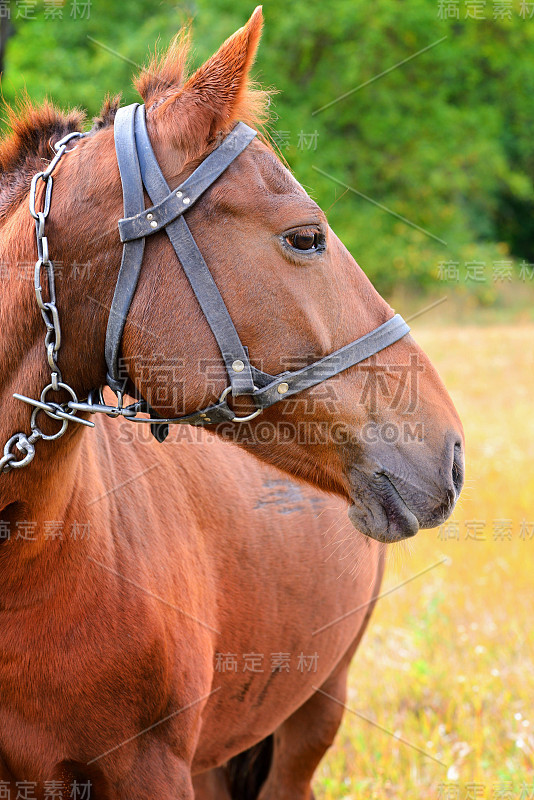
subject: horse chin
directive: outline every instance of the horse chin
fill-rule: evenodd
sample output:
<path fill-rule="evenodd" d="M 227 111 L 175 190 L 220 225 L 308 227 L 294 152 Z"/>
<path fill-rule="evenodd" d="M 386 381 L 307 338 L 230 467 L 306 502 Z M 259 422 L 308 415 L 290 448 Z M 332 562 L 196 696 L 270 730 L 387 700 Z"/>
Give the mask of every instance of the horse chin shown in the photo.
<path fill-rule="evenodd" d="M 420 526 L 417 517 L 406 505 L 400 496 L 396 492 L 381 497 L 379 503 L 373 504 L 373 507 L 351 504 L 348 510 L 348 516 L 354 527 L 363 534 L 382 543 L 393 543 L 412 537 L 419 531 Z"/>

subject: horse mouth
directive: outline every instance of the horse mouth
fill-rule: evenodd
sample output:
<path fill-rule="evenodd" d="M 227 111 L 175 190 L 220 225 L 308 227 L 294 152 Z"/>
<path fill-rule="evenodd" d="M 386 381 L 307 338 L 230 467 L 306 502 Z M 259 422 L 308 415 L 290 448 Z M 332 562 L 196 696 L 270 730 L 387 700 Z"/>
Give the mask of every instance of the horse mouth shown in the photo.
<path fill-rule="evenodd" d="M 400 541 L 413 536 L 419 531 L 420 525 L 417 516 L 412 512 L 395 486 L 388 476 L 381 472 L 375 474 L 373 484 L 375 501 L 372 507 L 368 500 L 362 505 L 354 503 L 349 506 L 348 515 L 355 528 L 364 534 L 380 542 L 389 543 Z"/>

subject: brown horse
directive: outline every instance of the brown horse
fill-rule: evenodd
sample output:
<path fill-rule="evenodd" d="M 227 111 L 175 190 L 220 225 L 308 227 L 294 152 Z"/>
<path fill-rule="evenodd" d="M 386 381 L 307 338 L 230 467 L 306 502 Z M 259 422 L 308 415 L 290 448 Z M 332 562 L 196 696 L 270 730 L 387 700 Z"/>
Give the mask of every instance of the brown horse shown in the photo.
<path fill-rule="evenodd" d="M 1 535 L 0 568 L 0 789 L 14 797 L 90 797 L 98 800 L 244 798 L 303 800 L 312 796 L 310 780 L 341 721 L 348 665 L 369 618 L 382 576 L 384 545 L 441 523 L 450 513 L 462 485 L 462 431 L 458 416 L 433 366 L 408 335 L 371 358 L 294 397 L 281 400 L 249 423 L 218 425 L 213 432 L 185 426 L 161 445 L 125 420 L 101 419 L 93 432 L 73 423 L 58 441 L 39 441 L 33 463 L 0 474 Z M 254 365 L 276 374 L 326 355 L 385 323 L 393 313 L 327 225 L 324 215 L 263 141 L 252 142 L 187 214 L 190 226 Z M 121 257 L 117 221 L 122 215 L 122 193 L 113 140 L 117 101 L 108 101 L 91 131 L 58 163 L 47 233 L 56 268 L 58 306 L 62 321 L 61 373 L 80 398 L 105 382 L 104 337 Z M 0 147 L 1 298 L 0 389 L 2 442 L 29 428 L 29 407 L 12 396 L 15 391 L 34 398 L 49 381 L 41 315 L 23 267 L 35 261 L 35 232 L 27 207 L 31 177 L 51 159 L 51 144 L 82 125 L 82 115 L 28 105 L 10 116 L 12 130 Z M 162 416 L 186 414 L 219 397 L 226 386 L 217 345 L 164 232 L 148 239 L 141 276 L 124 331 L 121 353 L 134 389 Z M 199 71 L 184 79 L 185 41 L 181 38 L 137 79 L 153 147 L 170 187 L 177 187 L 241 119 L 258 126 L 263 96 L 247 87 L 248 74 L 260 36 L 260 10 Z M 41 431 L 53 435 L 59 424 L 40 411 Z M 233 399 L 240 415 L 251 409 L 248 398 Z M 14 447 L 3 466 L 24 456 Z"/>

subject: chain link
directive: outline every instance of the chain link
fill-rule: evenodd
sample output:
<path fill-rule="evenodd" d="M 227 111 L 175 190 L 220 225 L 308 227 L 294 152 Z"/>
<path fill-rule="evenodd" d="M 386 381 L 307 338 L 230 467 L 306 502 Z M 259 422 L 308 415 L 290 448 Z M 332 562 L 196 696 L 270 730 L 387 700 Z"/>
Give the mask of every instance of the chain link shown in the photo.
<path fill-rule="evenodd" d="M 44 345 L 51 375 L 50 383 L 42 390 L 39 401 L 19 394 L 14 394 L 15 398 L 33 406 L 30 422 L 31 432 L 29 436 L 21 432 L 15 434 L 6 442 L 0 462 L 0 474 L 4 474 L 13 469 L 25 467 L 33 460 L 35 453 L 35 444 L 40 440 L 54 440 L 64 435 L 70 421 L 93 427 L 95 423 L 76 417 L 77 409 L 69 407 L 68 403 L 60 404 L 47 399 L 48 392 L 66 391 L 71 396 L 71 402 L 77 403 L 78 399 L 73 389 L 63 381 L 57 361 L 61 343 L 61 329 L 56 299 L 54 265 L 50 258 L 48 240 L 45 234 L 46 221 L 50 211 L 53 187 L 53 179 L 52 174 L 64 154 L 69 151 L 68 143 L 85 135 L 79 132 L 69 134 L 55 145 L 56 154 L 46 169 L 33 177 L 30 188 L 29 205 L 30 214 L 35 221 L 37 252 L 38 257 L 35 265 L 34 284 L 36 300 L 41 312 L 46 329 Z M 55 434 L 44 434 L 37 424 L 37 416 L 41 412 L 62 423 L 60 428 Z M 40 181 L 45 184 L 41 211 L 37 207 L 37 195 Z M 46 301 L 43 296 L 42 278 L 45 273 L 48 296 Z M 21 459 L 16 451 L 23 455 Z"/>

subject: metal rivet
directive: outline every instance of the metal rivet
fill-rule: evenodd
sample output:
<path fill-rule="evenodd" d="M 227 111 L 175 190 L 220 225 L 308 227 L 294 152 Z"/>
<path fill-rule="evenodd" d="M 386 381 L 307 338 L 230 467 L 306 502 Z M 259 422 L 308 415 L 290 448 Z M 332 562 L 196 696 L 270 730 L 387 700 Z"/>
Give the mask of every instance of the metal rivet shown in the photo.
<path fill-rule="evenodd" d="M 152 213 L 148 213 L 146 217 L 148 221 L 153 219 L 153 215 Z"/>
<path fill-rule="evenodd" d="M 150 223 L 150 224 L 152 228 L 157 228 L 158 226 L 157 220 L 156 222 L 155 220 Z"/>
<path fill-rule="evenodd" d="M 176 196 L 179 198 L 181 198 L 183 193 L 179 190 L 176 191 Z"/>
<path fill-rule="evenodd" d="M 236 360 L 232 363 L 232 367 L 233 371 L 238 372 L 238 373 L 243 371 L 245 367 L 244 363 L 240 359 Z"/>
<path fill-rule="evenodd" d="M 187 204 L 186 205 L 190 203 L 190 198 L 186 197 L 184 197 L 182 201 L 183 204 Z"/>
<path fill-rule="evenodd" d="M 209 417 L 205 417 L 205 420 L 204 421 L 209 423 L 211 421 Z"/>
<path fill-rule="evenodd" d="M 278 393 L 283 394 L 284 394 L 289 390 L 289 386 L 287 382 L 283 382 L 278 385 L 277 389 Z"/>

